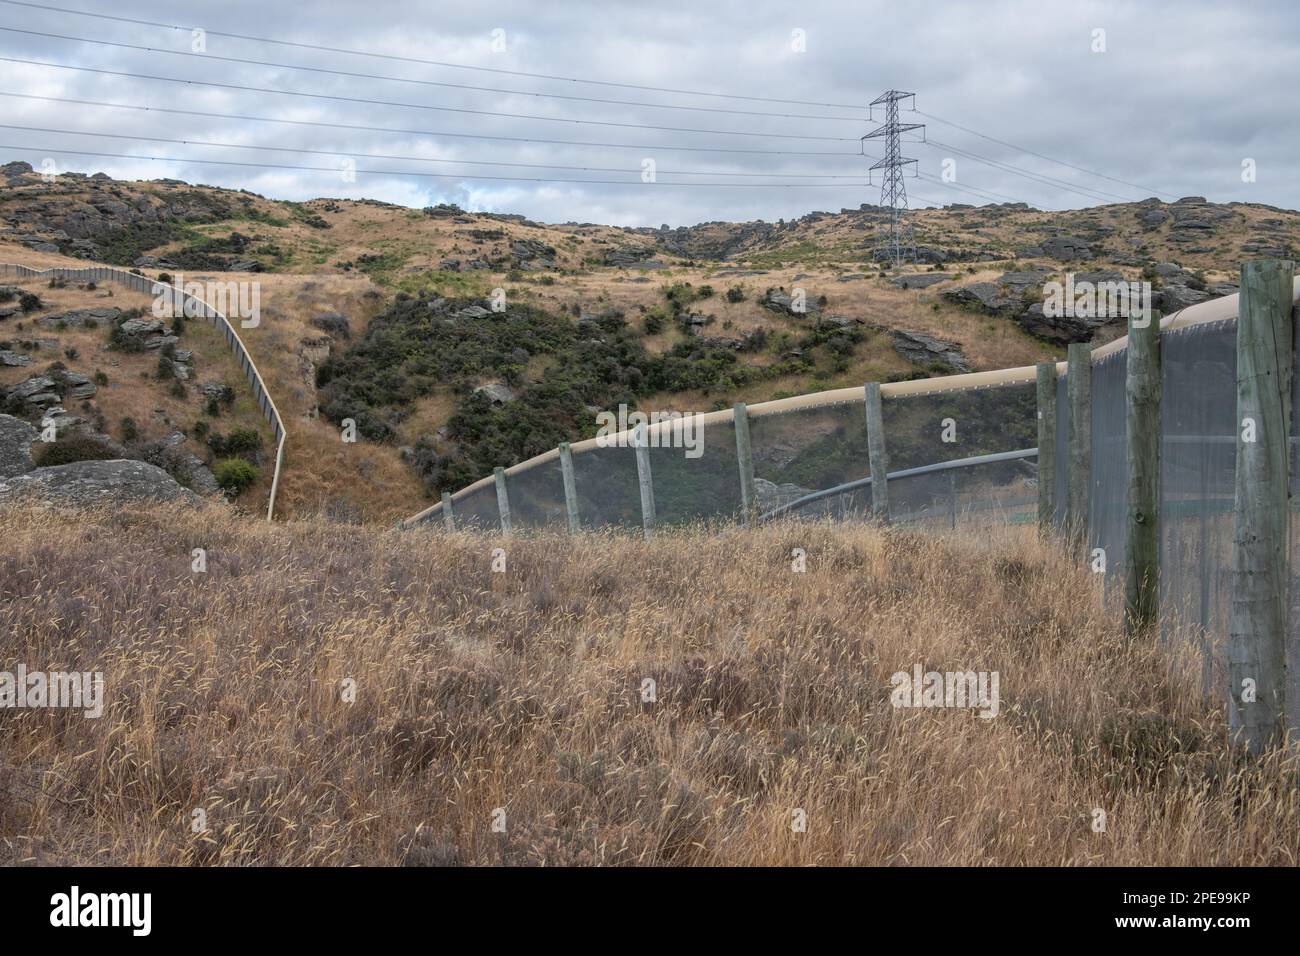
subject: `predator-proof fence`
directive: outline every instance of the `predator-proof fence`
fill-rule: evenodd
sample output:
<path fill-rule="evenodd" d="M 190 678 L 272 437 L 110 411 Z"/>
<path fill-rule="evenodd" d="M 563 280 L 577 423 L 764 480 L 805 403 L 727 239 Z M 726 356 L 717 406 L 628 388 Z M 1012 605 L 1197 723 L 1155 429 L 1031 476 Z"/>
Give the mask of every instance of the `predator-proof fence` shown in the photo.
<path fill-rule="evenodd" d="M 1297 491 L 1296 440 L 1290 409 L 1299 398 L 1290 308 L 1300 290 L 1289 263 L 1273 263 L 1286 285 L 1277 303 L 1260 306 L 1272 341 L 1273 365 L 1262 378 L 1239 352 L 1238 335 L 1251 335 L 1238 320 L 1239 296 L 1220 298 L 1158 320 L 1145 340 L 1130 335 L 1093 350 L 1074 345 L 1070 362 L 829 391 L 698 415 L 692 433 L 670 420 L 568 445 L 487 476 L 402 523 L 442 522 L 446 527 L 505 531 L 540 527 L 652 529 L 694 522 L 762 521 L 777 518 L 876 518 L 937 528 L 1028 521 L 1068 537 L 1089 566 L 1104 576 L 1109 599 L 1122 606 L 1135 631 L 1158 617 L 1163 635 L 1191 634 L 1202 650 L 1206 691 L 1226 691 L 1234 728 L 1248 730 L 1245 711 L 1286 710 L 1297 727 L 1300 687 L 1296 674 L 1300 590 L 1290 573 L 1298 512 L 1283 498 L 1284 529 L 1265 529 L 1283 541 L 1282 570 L 1272 583 L 1273 612 L 1280 612 L 1284 660 L 1257 630 L 1252 608 L 1269 602 L 1242 593 L 1252 557 L 1248 513 L 1259 496 L 1259 467 L 1244 469 L 1240 451 L 1279 450 L 1286 495 Z M 1282 389 L 1281 418 L 1243 423 L 1259 399 Z M 1264 708 L 1257 703 L 1272 675 L 1285 684 Z M 1277 729 L 1247 734 L 1255 747 Z M 1243 301 L 1248 294 L 1250 264 L 1243 268 Z"/>
<path fill-rule="evenodd" d="M 17 279 L 45 279 L 56 278 L 81 282 L 112 282 L 154 297 L 166 295 L 169 302 L 178 302 L 189 316 L 202 317 L 220 331 L 238 360 L 263 415 L 272 427 L 276 444 L 276 458 L 267 512 L 268 521 L 273 518 L 277 492 L 283 463 L 286 434 L 281 416 L 252 357 L 231 321 L 223 314 L 203 301 L 175 287 L 140 274 L 102 266 L 82 268 L 53 268 L 46 270 L 34 270 L 21 264 L 0 264 L 0 276 Z"/>

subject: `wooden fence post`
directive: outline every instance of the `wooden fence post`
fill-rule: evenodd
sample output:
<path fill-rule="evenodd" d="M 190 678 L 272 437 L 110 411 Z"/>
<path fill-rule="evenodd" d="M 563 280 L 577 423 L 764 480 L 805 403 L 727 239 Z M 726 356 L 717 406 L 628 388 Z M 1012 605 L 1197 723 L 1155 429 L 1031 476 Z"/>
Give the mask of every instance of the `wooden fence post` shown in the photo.
<path fill-rule="evenodd" d="M 645 423 L 637 424 L 633 435 L 640 492 L 644 536 L 647 540 L 651 537 L 655 522 L 655 505 L 651 469 L 648 453 L 648 437 Z"/>
<path fill-rule="evenodd" d="M 1038 525 L 1040 532 L 1045 535 L 1054 529 L 1056 506 L 1056 478 L 1057 366 L 1055 361 L 1037 363 L 1037 437 Z"/>
<path fill-rule="evenodd" d="M 501 531 L 508 538 L 511 534 L 511 516 L 504 467 L 498 466 L 494 470 L 494 474 Z"/>
<path fill-rule="evenodd" d="M 1067 538 L 1073 552 L 1082 556 L 1086 548 L 1089 516 L 1088 512 L 1091 456 L 1091 346 L 1086 343 L 1069 344 L 1067 351 L 1067 396 L 1069 407 L 1067 446 L 1067 494 L 1065 522 Z"/>
<path fill-rule="evenodd" d="M 1149 632 L 1157 620 L 1160 541 L 1161 394 L 1162 382 L 1159 319 L 1148 313 L 1143 324 L 1140 317 L 1129 320 L 1125 394 L 1126 402 L 1127 512 L 1125 559 L 1125 630 L 1130 639 Z"/>
<path fill-rule="evenodd" d="M 1237 333 L 1237 443 L 1234 518 L 1234 564 L 1229 630 L 1229 713 L 1231 734 L 1254 754 L 1284 739 L 1286 719 L 1286 643 L 1288 630 L 1289 546 L 1289 447 L 1293 370 L 1292 261 L 1258 260 L 1241 265 Z"/>
<path fill-rule="evenodd" d="M 558 447 L 562 476 L 562 480 L 565 499 L 569 534 L 574 535 L 579 534 L 580 526 L 579 506 L 577 496 L 575 475 L 570 445 L 568 442 L 562 442 Z"/>
<path fill-rule="evenodd" d="M 450 533 L 455 531 L 455 521 L 452 497 L 449 492 L 443 491 L 441 496 L 443 520 L 445 530 Z"/>
<path fill-rule="evenodd" d="M 753 461 L 746 405 L 742 401 L 733 405 L 733 416 L 739 473 L 742 508 L 742 523 L 749 524 L 756 501 Z"/>
<path fill-rule="evenodd" d="M 864 385 L 864 398 L 872 495 L 872 516 L 883 522 L 889 521 L 888 482 L 888 459 L 883 422 L 882 403 L 879 383 L 872 382 Z"/>

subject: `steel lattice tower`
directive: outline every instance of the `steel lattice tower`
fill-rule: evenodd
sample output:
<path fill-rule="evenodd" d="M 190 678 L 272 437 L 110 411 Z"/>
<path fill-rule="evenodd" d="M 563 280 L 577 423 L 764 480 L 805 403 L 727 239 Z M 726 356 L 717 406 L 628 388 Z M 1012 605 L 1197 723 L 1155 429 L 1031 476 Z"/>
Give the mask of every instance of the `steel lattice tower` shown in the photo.
<path fill-rule="evenodd" d="M 915 258 L 916 252 L 911 227 L 906 218 L 907 200 L 902 167 L 917 160 L 901 156 L 901 132 L 924 128 L 924 124 L 899 123 L 899 100 L 914 97 L 913 93 L 889 90 L 871 102 L 870 106 L 885 105 L 886 117 L 883 125 L 862 137 L 862 141 L 874 138 L 885 138 L 885 155 L 870 167 L 872 171 L 881 169 L 885 170 L 881 193 L 881 205 L 890 209 L 890 220 L 887 230 L 879 230 L 875 256 L 892 261 L 896 267 L 903 262 Z"/>

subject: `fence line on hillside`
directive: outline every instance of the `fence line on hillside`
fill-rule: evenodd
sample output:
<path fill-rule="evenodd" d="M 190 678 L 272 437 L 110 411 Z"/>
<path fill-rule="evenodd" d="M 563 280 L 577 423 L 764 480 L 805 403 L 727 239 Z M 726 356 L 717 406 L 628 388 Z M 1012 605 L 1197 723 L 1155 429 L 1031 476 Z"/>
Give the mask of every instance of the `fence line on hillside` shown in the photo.
<path fill-rule="evenodd" d="M 1300 583 L 1288 568 L 1300 568 L 1300 516 L 1287 495 L 1300 495 L 1292 406 L 1300 406 L 1293 345 L 1291 305 L 1300 295 L 1289 263 L 1246 263 L 1242 277 L 1242 308 L 1258 314 L 1240 322 L 1237 294 L 1183 309 L 1100 347 L 1072 346 L 1067 362 L 828 391 L 705 413 L 698 418 L 711 442 L 694 461 L 675 442 L 682 424 L 668 421 L 560 446 L 473 483 L 401 523 L 405 528 L 441 517 L 447 528 L 614 527 L 651 529 L 696 520 L 747 521 L 797 513 L 953 526 L 960 522 L 1037 521 L 1043 531 L 1064 536 L 1077 558 L 1104 575 L 1106 601 L 1120 606 L 1130 639 L 1165 639 L 1190 633 L 1202 652 L 1205 692 L 1227 697 L 1230 728 L 1254 751 L 1300 725 Z M 1243 419 L 1268 422 L 1260 436 L 1243 439 Z M 1259 269 L 1269 275 L 1268 293 L 1260 291 Z"/>
<path fill-rule="evenodd" d="M 60 278 L 68 280 L 92 282 L 112 281 L 135 291 L 154 296 L 179 294 L 183 310 L 196 312 L 221 331 L 252 389 L 262 415 L 271 424 L 277 446 L 274 470 L 267 511 L 267 521 L 272 520 L 283 462 L 286 433 L 282 418 L 257 366 L 234 326 L 226 316 L 200 299 L 190 295 L 181 288 L 154 280 L 140 274 L 104 266 L 81 268 L 53 267 L 46 270 L 37 270 L 20 264 L 0 263 L 0 276 L 37 279 Z"/>

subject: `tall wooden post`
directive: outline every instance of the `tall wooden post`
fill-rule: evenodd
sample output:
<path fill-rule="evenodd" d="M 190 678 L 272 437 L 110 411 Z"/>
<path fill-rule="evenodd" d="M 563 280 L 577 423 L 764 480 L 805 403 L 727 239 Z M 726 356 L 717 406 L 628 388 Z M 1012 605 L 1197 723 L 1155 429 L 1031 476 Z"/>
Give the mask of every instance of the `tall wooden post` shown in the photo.
<path fill-rule="evenodd" d="M 580 527 L 580 517 L 578 500 L 576 490 L 576 481 L 570 446 L 569 442 L 563 442 L 558 447 L 559 456 L 561 465 L 563 489 L 565 498 L 569 533 L 575 535 L 579 533 Z"/>
<path fill-rule="evenodd" d="M 497 466 L 494 470 L 495 483 L 501 531 L 508 538 L 511 534 L 511 515 L 507 489 L 505 472 L 503 467 Z"/>
<path fill-rule="evenodd" d="M 742 511 L 742 522 L 747 525 L 750 521 L 756 502 L 754 472 L 749 428 L 746 405 L 742 401 L 733 405 L 733 417 L 740 484 Z"/>
<path fill-rule="evenodd" d="M 1150 632 L 1157 619 L 1160 536 L 1160 505 L 1161 391 L 1162 380 L 1159 319 L 1149 313 L 1144 319 L 1136 317 L 1129 322 L 1126 375 L 1127 516 L 1125 559 L 1125 629 L 1130 638 Z"/>
<path fill-rule="evenodd" d="M 1285 683 L 1289 566 L 1289 445 L 1293 373 L 1292 261 L 1263 260 L 1246 262 L 1241 267 L 1237 333 L 1237 443 L 1234 521 L 1234 566 L 1229 631 L 1229 715 L 1232 734 L 1254 754 L 1284 739 L 1286 719 Z"/>
<path fill-rule="evenodd" d="M 1040 532 L 1045 535 L 1054 529 L 1056 506 L 1056 478 L 1057 370 L 1056 361 L 1037 363 L 1037 438 L 1038 524 Z"/>
<path fill-rule="evenodd" d="M 883 423 L 882 402 L 879 382 L 864 385 L 864 398 L 871 479 L 873 517 L 882 522 L 889 521 L 888 482 L 888 458 Z"/>
<path fill-rule="evenodd" d="M 455 531 L 455 521 L 452 497 L 449 492 L 443 491 L 441 495 L 442 509 L 445 530 L 450 533 Z"/>
<path fill-rule="evenodd" d="M 1088 513 L 1091 457 L 1091 346 L 1086 343 L 1074 343 L 1067 347 L 1067 397 L 1069 408 L 1067 444 L 1067 494 L 1065 522 L 1067 537 L 1074 552 L 1082 556 L 1086 547 L 1089 517 Z"/>
<path fill-rule="evenodd" d="M 643 423 L 636 426 L 633 439 L 635 450 L 643 523 L 643 529 L 646 540 L 651 538 L 655 522 L 655 505 L 651 469 L 648 451 L 648 437 L 645 423 Z"/>

